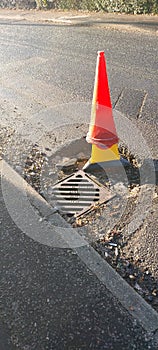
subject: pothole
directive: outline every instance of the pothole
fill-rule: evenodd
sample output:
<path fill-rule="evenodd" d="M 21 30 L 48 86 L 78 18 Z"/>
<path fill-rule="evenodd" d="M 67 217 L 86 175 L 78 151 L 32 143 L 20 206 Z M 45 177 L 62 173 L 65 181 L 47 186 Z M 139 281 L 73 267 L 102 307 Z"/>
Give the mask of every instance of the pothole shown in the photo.
<path fill-rule="evenodd" d="M 135 156 L 131 154 L 123 143 L 120 142 L 119 149 L 122 156 L 129 160 L 131 166 L 127 168 L 125 173 L 122 169 L 116 174 L 115 171 L 109 174 L 103 169 L 102 169 L 94 175 L 90 174 L 91 181 L 97 182 L 112 193 L 112 200 L 110 201 L 105 200 L 100 203 L 97 201 L 90 206 L 85 212 L 78 215 L 73 215 L 73 213 L 68 213 L 64 212 L 58 208 L 60 215 L 78 231 L 83 236 L 91 242 L 99 241 L 101 245 L 107 232 L 111 232 L 112 229 L 123 230 L 130 220 L 131 211 L 136 207 L 140 189 L 139 163 Z M 55 205 L 52 199 L 52 192 L 54 185 L 81 170 L 89 158 L 90 156 L 90 148 L 87 144 L 84 138 L 75 141 L 75 145 L 79 153 L 75 154 L 75 148 L 73 144 L 64 147 L 48 158 L 46 153 L 40 151 L 37 144 L 34 146 L 27 158 L 24 170 L 24 179 L 33 187 L 53 206 Z"/>
<path fill-rule="evenodd" d="M 158 309 L 157 294 L 158 284 L 152 276 L 149 269 L 144 269 L 140 268 L 141 263 L 140 259 L 134 260 L 125 249 L 127 242 L 129 238 L 127 234 L 126 229 L 131 219 L 131 216 L 137 206 L 142 185 L 140 179 L 140 168 L 142 165 L 142 161 L 129 151 L 125 144 L 120 143 L 119 148 L 120 154 L 130 162 L 131 166 L 127 168 L 122 177 L 122 172 L 116 174 L 113 172 L 109 174 L 103 169 L 96 174 L 90 175 L 93 181 L 97 181 L 107 189 L 115 193 L 115 195 L 112 200 L 103 202 L 98 205 L 97 201 L 86 213 L 79 216 L 69 215 L 65 213 L 60 213 L 63 218 L 84 237 L 85 237 L 104 259 L 106 259 L 117 272 L 140 294 L 156 309 Z M 14 161 L 14 167 L 16 171 L 23 175 L 26 181 L 48 201 L 52 206 L 51 199 L 52 188 L 55 184 L 80 171 L 90 157 L 91 147 L 86 143 L 85 138 L 82 138 L 62 147 L 57 151 L 53 155 L 49 156 L 50 149 L 41 150 L 38 144 L 36 144 L 30 148 L 30 143 L 28 146 L 29 152 L 25 151 L 23 158 L 25 161 L 23 166 L 18 162 Z M 144 178 L 144 183 L 147 184 L 147 179 Z"/>
<path fill-rule="evenodd" d="M 141 161 L 133 154 L 129 151 L 127 146 L 122 141 L 119 145 L 119 149 L 121 156 L 127 159 L 131 166 L 126 169 L 126 176 L 122 177 L 122 173 L 116 175 L 115 173 L 108 175 L 103 169 L 95 175 L 90 175 L 93 180 L 98 182 L 110 190 L 115 192 L 114 198 L 110 201 L 106 201 L 99 205 L 97 203 L 92 206 L 90 210 L 76 217 L 72 214 L 60 213 L 62 217 L 76 229 L 80 235 L 84 236 L 98 252 L 140 295 L 156 309 L 158 308 L 157 295 L 158 285 L 152 276 L 149 270 L 140 268 L 140 260 L 135 261 L 125 253 L 124 247 L 125 247 L 128 239 L 126 232 L 126 228 L 131 218 L 131 214 L 136 208 L 139 197 L 139 193 L 141 188 L 140 177 L 140 173 Z M 41 194 L 45 197 L 47 201 L 51 203 L 51 192 L 54 184 L 65 179 L 73 174 L 81 170 L 84 165 L 90 157 L 90 148 L 86 143 L 85 139 L 79 139 L 77 146 L 78 153 L 75 153 L 75 147 L 69 145 L 64 147 L 49 158 L 45 153 L 39 151 L 38 146 L 34 148 L 28 157 L 24 171 L 25 179 Z"/>

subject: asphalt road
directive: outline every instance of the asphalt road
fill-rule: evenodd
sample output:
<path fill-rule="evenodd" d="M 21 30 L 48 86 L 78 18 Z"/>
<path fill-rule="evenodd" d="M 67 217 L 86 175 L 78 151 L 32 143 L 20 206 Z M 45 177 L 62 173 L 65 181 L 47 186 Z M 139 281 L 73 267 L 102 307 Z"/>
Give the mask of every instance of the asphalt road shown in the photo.
<path fill-rule="evenodd" d="M 157 44 L 156 23 L 153 27 L 148 23 L 128 28 L 128 20 L 123 28 L 114 23 L 112 27 L 105 25 L 105 20 L 101 26 L 94 20 L 86 22 L 80 21 L 52 23 L 41 21 L 28 21 L 22 18 L 18 19 L 7 17 L 0 19 L 0 70 L 1 74 L 0 103 L 0 122 L 3 127 L 25 130 L 33 118 L 33 133 L 38 129 L 38 115 L 47 115 L 47 111 L 53 110 L 55 105 L 90 102 L 92 98 L 97 50 L 104 50 L 107 62 L 109 81 L 113 105 L 129 115 L 131 119 L 147 122 L 150 128 L 157 123 L 157 115 L 158 105 L 157 98 L 158 84 L 156 75 L 158 43 Z M 89 349 L 118 349 L 118 345 L 123 349 L 149 349 L 150 345 L 142 330 L 112 298 L 110 294 L 90 272 L 85 270 L 77 257 L 69 251 L 62 250 L 62 253 L 36 243 L 18 231 L 2 204 L 1 210 L 2 230 L 1 258 L 3 267 L 1 288 L 2 294 L 2 321 L 0 325 L 2 337 L 2 349 L 11 350 L 18 345 L 22 350 L 45 349 L 86 349 L 87 343 Z M 105 304 L 107 319 L 113 318 L 113 324 L 108 325 L 104 334 L 105 321 L 103 313 Z M 62 300 L 63 284 L 65 288 L 65 301 Z M 77 269 L 73 271 L 72 265 L 76 263 Z M 153 147 L 153 151 L 155 158 L 157 152 Z M 150 139 L 156 137 L 151 132 Z M 95 324 L 91 325 L 92 318 Z M 118 328 L 118 319 L 121 326 Z"/>
<path fill-rule="evenodd" d="M 151 30 L 144 31 L 145 22 L 142 27 L 136 26 L 134 30 L 126 26 L 122 27 L 116 25 L 109 27 L 99 26 L 97 22 L 77 22 L 70 24 L 65 21 L 64 23 L 53 24 L 36 22 L 33 23 L 21 20 L 17 21 L 9 19 L 1 19 L 0 26 L 0 41 L 1 49 L 0 54 L 1 88 L 0 96 L 2 121 L 7 120 L 7 125 L 14 121 L 25 122 L 37 112 L 41 110 L 72 101 L 76 102 L 91 101 L 94 81 L 94 76 L 96 61 L 96 55 L 98 50 L 104 50 L 107 61 L 108 74 L 112 100 L 114 105 L 125 88 L 126 102 L 133 97 L 139 99 L 138 108 L 138 114 L 145 97 L 145 103 L 141 112 L 142 117 L 147 118 L 155 119 L 158 107 L 157 102 L 157 94 L 158 86 L 156 73 L 157 69 L 157 33 L 151 29 L 156 27 L 156 23 L 150 26 Z M 130 114 L 134 116 L 136 111 L 132 112 L 133 106 L 130 106 Z M 146 23 L 148 29 L 150 23 Z"/>

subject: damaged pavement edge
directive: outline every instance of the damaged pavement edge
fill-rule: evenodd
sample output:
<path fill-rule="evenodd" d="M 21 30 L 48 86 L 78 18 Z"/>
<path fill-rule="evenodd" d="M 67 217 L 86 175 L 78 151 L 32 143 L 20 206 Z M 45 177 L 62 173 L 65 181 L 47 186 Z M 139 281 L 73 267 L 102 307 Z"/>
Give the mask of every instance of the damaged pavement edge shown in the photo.
<path fill-rule="evenodd" d="M 112 294 L 117 299 L 133 318 L 137 320 L 150 337 L 158 344 L 158 313 L 117 273 L 86 241 L 79 237 L 79 234 L 75 230 L 68 226 L 63 227 L 63 219 L 59 216 L 58 218 L 60 227 L 57 228 L 61 230 L 61 236 L 67 234 L 68 230 L 73 231 L 74 237 L 74 241 L 71 247 L 88 268 L 90 269 Z M 3 160 L 0 160 L 0 174 L 4 176 L 11 177 L 12 184 L 22 182 L 23 184 L 23 188 L 27 193 L 24 199 L 23 191 L 18 192 L 18 201 L 16 201 L 17 207 L 13 207 L 17 212 L 21 207 L 21 199 L 23 203 L 28 200 L 28 197 L 34 198 L 34 206 L 39 214 L 43 217 L 47 217 L 49 225 L 50 233 L 54 232 L 54 228 L 52 220 L 52 216 L 54 212 L 50 205 L 18 174 Z M 48 245 L 51 246 L 52 242 L 48 239 Z M 70 248 L 68 238 L 67 243 L 67 247 Z M 19 193 L 21 194 L 22 199 L 20 198 Z M 40 233 L 37 232 L 37 238 Z M 51 218 L 49 223 L 49 217 Z M 75 244 L 76 239 L 77 243 Z"/>

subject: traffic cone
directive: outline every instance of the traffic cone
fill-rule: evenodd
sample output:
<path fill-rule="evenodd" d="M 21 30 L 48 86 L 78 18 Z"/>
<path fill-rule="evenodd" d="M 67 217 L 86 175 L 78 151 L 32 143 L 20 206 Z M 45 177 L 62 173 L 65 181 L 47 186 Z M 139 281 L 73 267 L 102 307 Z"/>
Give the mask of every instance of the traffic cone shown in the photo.
<path fill-rule="evenodd" d="M 118 149 L 118 138 L 113 118 L 112 106 L 111 102 L 106 69 L 106 65 L 105 61 L 104 52 L 98 52 L 95 80 L 93 96 L 91 115 L 91 121 L 88 134 L 86 139 L 88 143 L 92 143 L 92 148 L 91 157 L 84 167 L 83 170 L 88 172 L 89 170 L 94 169 L 99 165 L 103 168 L 116 165 L 120 159 L 120 155 Z"/>

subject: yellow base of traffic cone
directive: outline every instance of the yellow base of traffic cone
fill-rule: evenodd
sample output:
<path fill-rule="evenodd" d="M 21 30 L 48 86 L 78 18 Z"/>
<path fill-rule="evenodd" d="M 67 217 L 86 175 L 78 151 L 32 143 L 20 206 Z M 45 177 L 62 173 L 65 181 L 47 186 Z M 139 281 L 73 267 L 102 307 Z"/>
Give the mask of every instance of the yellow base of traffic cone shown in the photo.
<path fill-rule="evenodd" d="M 91 157 L 89 161 L 91 164 L 103 162 L 110 161 L 120 160 L 120 155 L 118 151 L 118 144 L 115 144 L 111 147 L 107 149 L 102 149 L 98 147 L 94 144 L 92 146 L 92 150 Z"/>
<path fill-rule="evenodd" d="M 99 148 L 95 145 L 93 143 L 92 148 L 92 152 L 91 157 L 88 162 L 84 165 L 83 170 L 84 171 L 88 173 L 96 173 L 102 171 L 102 170 L 111 169 L 110 171 L 115 171 L 115 174 L 120 173 L 120 172 L 119 168 L 123 166 L 124 168 L 128 168 L 130 167 L 130 163 L 125 159 L 121 157 L 118 151 L 118 144 L 115 144 L 110 148 L 103 150 Z"/>

